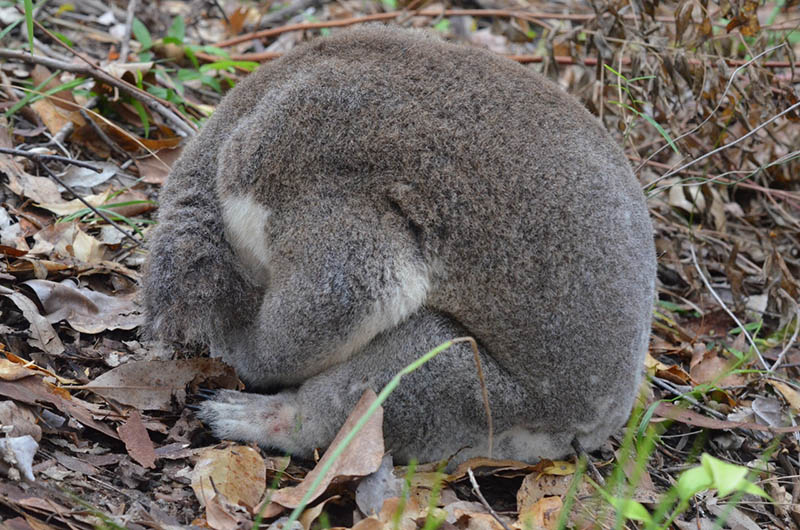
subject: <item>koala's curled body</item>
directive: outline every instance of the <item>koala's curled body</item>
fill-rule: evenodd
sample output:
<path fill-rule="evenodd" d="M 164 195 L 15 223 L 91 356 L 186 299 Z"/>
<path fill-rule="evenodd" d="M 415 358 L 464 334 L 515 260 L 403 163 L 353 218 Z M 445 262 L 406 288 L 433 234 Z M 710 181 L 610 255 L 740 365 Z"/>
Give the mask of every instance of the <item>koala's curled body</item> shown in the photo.
<path fill-rule="evenodd" d="M 219 436 L 254 441 L 305 456 L 328 443 L 366 387 L 379 390 L 398 370 L 429 349 L 454 336 L 471 335 L 479 342 L 496 432 L 495 456 L 528 460 L 564 456 L 575 436 L 587 449 L 595 448 L 623 424 L 631 409 L 648 340 L 654 291 L 655 260 L 651 226 L 642 193 L 621 150 L 578 101 L 530 70 L 485 51 L 448 44 L 416 32 L 371 26 L 316 40 L 259 69 L 231 91 L 176 164 L 161 197 L 159 223 L 152 240 L 145 295 L 151 334 L 160 339 L 202 342 L 234 366 L 252 389 L 280 391 L 269 396 L 226 392 L 204 405 L 201 415 Z M 471 350 L 462 344 L 447 351 L 404 380 L 385 405 L 385 436 L 398 459 L 436 460 L 466 446 L 459 459 L 485 452 L 486 420 Z"/>

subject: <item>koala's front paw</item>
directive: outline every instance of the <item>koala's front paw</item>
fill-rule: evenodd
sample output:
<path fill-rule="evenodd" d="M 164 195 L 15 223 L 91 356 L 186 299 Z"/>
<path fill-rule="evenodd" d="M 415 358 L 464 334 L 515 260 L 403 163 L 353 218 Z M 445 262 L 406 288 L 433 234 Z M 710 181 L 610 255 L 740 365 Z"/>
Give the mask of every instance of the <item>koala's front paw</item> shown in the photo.
<path fill-rule="evenodd" d="M 297 434 L 297 407 L 294 393 L 284 392 L 273 395 L 251 394 L 228 390 L 220 390 L 213 397 L 199 406 L 198 417 L 210 427 L 216 437 L 246 442 L 254 442 L 264 447 L 272 447 L 291 452 L 295 446 L 293 440 Z"/>

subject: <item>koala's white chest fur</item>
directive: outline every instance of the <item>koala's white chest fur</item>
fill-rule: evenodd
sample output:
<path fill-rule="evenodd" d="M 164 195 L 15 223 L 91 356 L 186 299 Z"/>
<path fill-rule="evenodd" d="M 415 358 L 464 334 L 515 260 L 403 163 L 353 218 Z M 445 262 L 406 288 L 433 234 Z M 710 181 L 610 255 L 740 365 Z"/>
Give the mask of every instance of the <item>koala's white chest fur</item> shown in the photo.
<path fill-rule="evenodd" d="M 269 247 L 266 237 L 266 229 L 272 214 L 271 210 L 260 204 L 251 195 L 229 196 L 222 200 L 222 212 L 226 237 L 248 272 L 262 285 L 267 285 L 270 257 Z"/>

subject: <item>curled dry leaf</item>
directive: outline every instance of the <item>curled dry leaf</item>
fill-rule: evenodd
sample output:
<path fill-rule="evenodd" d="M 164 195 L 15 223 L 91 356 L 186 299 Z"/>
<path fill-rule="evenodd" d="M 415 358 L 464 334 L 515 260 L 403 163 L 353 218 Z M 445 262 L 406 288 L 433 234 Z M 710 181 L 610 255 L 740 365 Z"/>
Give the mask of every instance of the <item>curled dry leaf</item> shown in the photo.
<path fill-rule="evenodd" d="M 237 388 L 238 382 L 233 369 L 217 359 L 203 358 L 185 360 L 128 362 L 101 375 L 85 387 L 106 398 L 112 399 L 140 410 L 161 410 L 168 411 L 172 409 L 171 402 L 174 396 L 181 403 L 185 398 L 185 389 L 187 385 L 204 383 L 225 388 Z"/>
<path fill-rule="evenodd" d="M 555 496 L 560 497 L 566 494 L 572 480 L 572 476 L 560 476 L 537 473 L 531 473 L 525 477 L 517 493 L 517 507 L 520 514 L 532 510 L 535 505 L 544 498 Z"/>
<path fill-rule="evenodd" d="M 561 496 L 547 496 L 540 499 L 530 506 L 524 512 L 520 511 L 519 519 L 512 527 L 520 529 L 534 528 L 539 529 L 554 530 L 557 526 L 560 513 L 563 504 Z"/>
<path fill-rule="evenodd" d="M 48 320 L 40 314 L 38 309 L 33 301 L 21 293 L 2 288 L 0 293 L 12 301 L 21 311 L 24 317 L 30 323 L 30 336 L 28 340 L 32 346 L 54 356 L 61 355 L 65 349 L 57 334 Z"/>
<path fill-rule="evenodd" d="M 35 371 L 20 364 L 9 360 L 0 358 L 0 380 L 11 381 L 21 379 L 35 374 Z"/>
<path fill-rule="evenodd" d="M 252 447 L 237 445 L 232 445 L 221 449 L 210 448 L 200 452 L 192 474 L 191 485 L 198 500 L 203 507 L 218 494 L 222 494 L 228 502 L 245 507 L 253 514 L 266 488 L 266 465 L 258 451 Z"/>
<path fill-rule="evenodd" d="M 305 530 L 310 530 L 312 525 L 322 513 L 327 503 L 336 500 L 340 499 L 340 496 L 334 495 L 324 500 L 315 506 L 307 509 L 302 513 L 298 519 L 304 529 Z"/>
<path fill-rule="evenodd" d="M 358 434 L 330 468 L 308 501 L 311 502 L 322 494 L 334 478 L 369 475 L 379 469 L 384 453 L 384 444 L 382 430 L 383 409 L 379 407 Z M 377 397 L 373 391 L 368 390 L 364 394 L 317 465 L 299 485 L 278 490 L 273 493 L 270 501 L 292 509 L 299 506 L 302 499 L 309 490 L 339 444 L 346 437 Z"/>
<path fill-rule="evenodd" d="M 83 263 L 95 264 L 103 261 L 105 249 L 101 242 L 84 232 L 77 221 L 72 222 L 51 224 L 34 235 L 36 243 L 29 253 L 37 255 L 48 256 L 56 254 L 64 258 L 74 258 Z"/>
<path fill-rule="evenodd" d="M 27 435 L 31 436 L 37 442 L 41 440 L 42 430 L 40 426 L 36 424 L 36 416 L 27 407 L 21 406 L 10 400 L 0 401 L 0 423 L 3 427 L 3 433 L 9 437 L 17 437 Z"/>
<path fill-rule="evenodd" d="M 33 290 L 45 311 L 48 322 L 53 323 L 66 320 L 72 328 L 83 333 L 94 334 L 107 330 L 120 329 L 132 329 L 142 324 L 143 317 L 133 294 L 111 296 L 85 288 L 77 287 L 70 279 L 60 283 L 44 280 L 30 280 L 23 283 Z"/>
<path fill-rule="evenodd" d="M 786 384 L 775 380 L 768 380 L 769 384 L 779 392 L 794 411 L 796 412 L 800 411 L 800 392 Z"/>

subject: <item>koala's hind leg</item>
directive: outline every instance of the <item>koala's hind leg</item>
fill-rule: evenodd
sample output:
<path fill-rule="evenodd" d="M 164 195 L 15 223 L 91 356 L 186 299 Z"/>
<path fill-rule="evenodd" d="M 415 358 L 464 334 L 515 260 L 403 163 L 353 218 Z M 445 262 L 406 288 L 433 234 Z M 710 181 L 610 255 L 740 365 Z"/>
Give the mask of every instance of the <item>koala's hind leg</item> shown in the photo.
<path fill-rule="evenodd" d="M 304 382 L 298 389 L 270 395 L 263 395 L 224 391 L 202 405 L 200 415 L 218 437 L 257 443 L 265 447 L 276 448 L 298 456 L 310 456 L 315 448 L 326 448 L 367 387 L 379 392 L 396 373 L 434 347 L 452 338 L 465 335 L 466 331 L 446 316 L 423 308 L 398 326 L 380 334 L 355 356 Z M 457 344 L 439 355 L 403 379 L 384 405 L 384 433 L 388 446 L 400 462 L 413 458 L 429 461 L 446 458 L 463 448 L 471 447 L 459 455 L 460 460 L 472 455 L 486 454 L 487 422 L 473 353 L 469 344 Z M 512 421 L 522 420 L 521 414 L 526 408 L 526 394 L 490 357 L 481 353 L 481 361 L 494 413 L 495 431 L 507 431 Z"/>
<path fill-rule="evenodd" d="M 221 334 L 212 346 L 249 386 L 260 390 L 297 385 L 354 355 L 380 333 L 395 326 L 423 305 L 430 285 L 429 271 L 412 236 L 396 217 L 350 199 L 312 197 L 305 202 L 288 204 L 266 216 L 261 261 L 267 269 L 264 275 L 267 279 L 258 312 L 247 330 Z M 246 249 L 236 247 L 237 253 L 243 254 Z M 226 226 L 231 233 L 238 227 Z"/>

